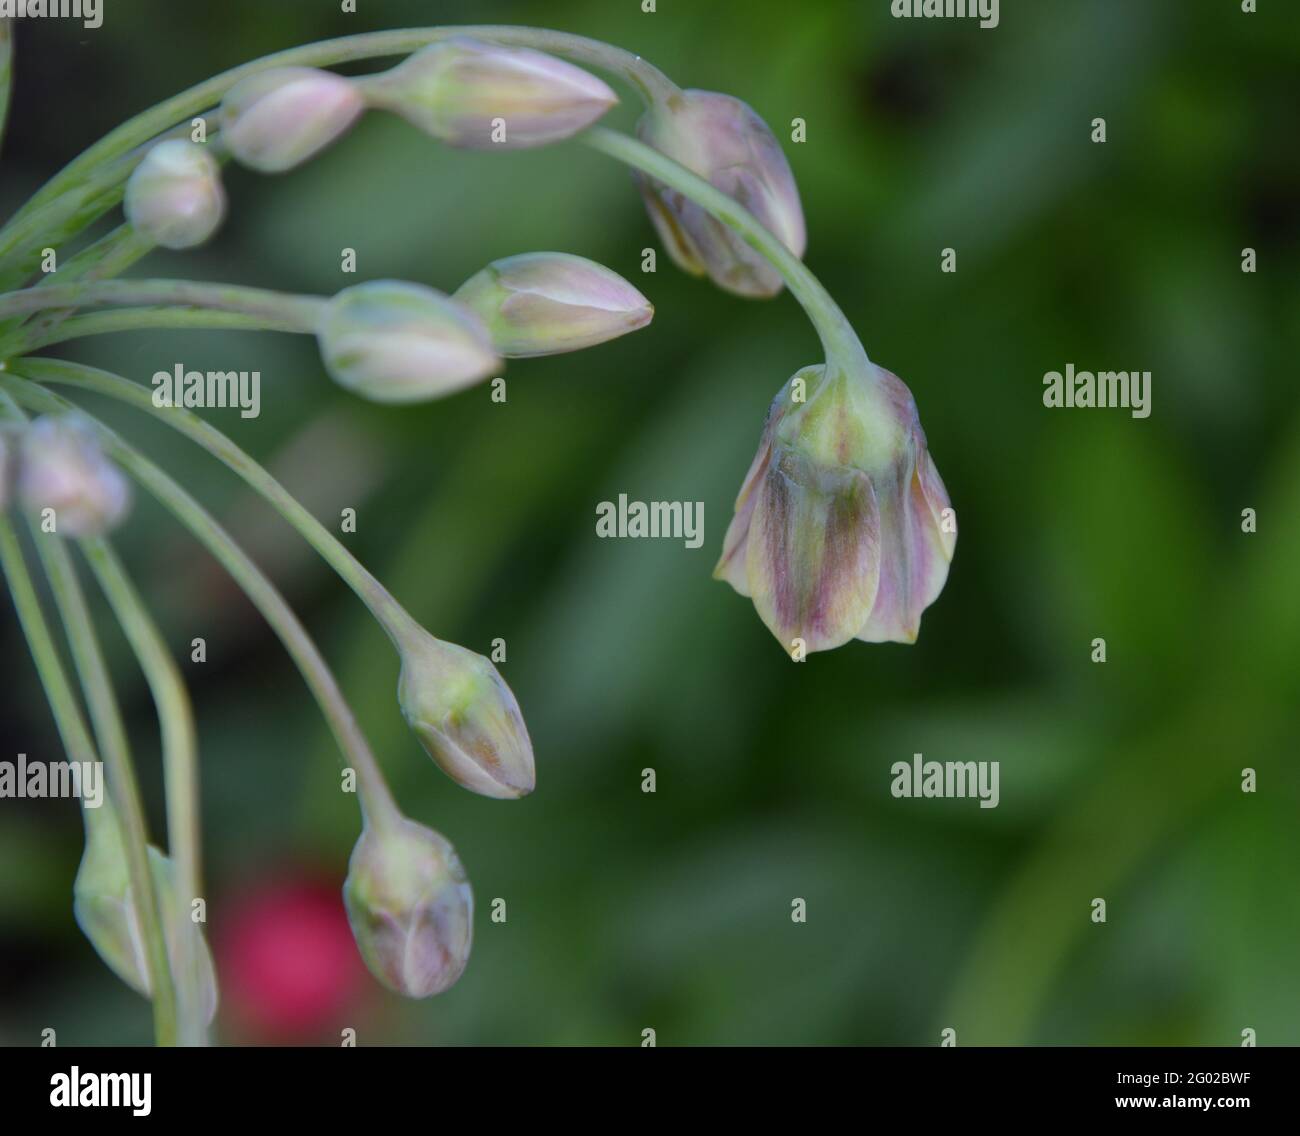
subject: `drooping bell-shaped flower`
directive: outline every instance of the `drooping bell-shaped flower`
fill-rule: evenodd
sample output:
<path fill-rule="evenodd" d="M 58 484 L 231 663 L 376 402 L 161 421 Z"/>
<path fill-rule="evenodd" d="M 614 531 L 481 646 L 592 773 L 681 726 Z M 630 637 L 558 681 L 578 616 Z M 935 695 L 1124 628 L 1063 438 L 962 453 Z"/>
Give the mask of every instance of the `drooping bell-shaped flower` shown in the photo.
<path fill-rule="evenodd" d="M 455 782 L 472 791 L 492 798 L 519 798 L 533 791 L 536 782 L 532 745 L 515 696 L 490 660 L 458 645 L 437 639 L 426 632 L 413 630 L 400 640 L 399 703 L 402 713 L 429 755 Z"/>
<path fill-rule="evenodd" d="M 332 297 L 323 309 L 316 332 L 326 370 L 341 386 L 377 402 L 402 403 L 434 399 L 468 387 L 493 373 L 501 364 L 487 329 L 472 311 L 440 292 L 412 283 L 380 280 L 349 287 Z"/>
<path fill-rule="evenodd" d="M 515 149 L 533 147 L 568 138 L 592 124 L 619 100 L 602 80 L 567 62 L 531 49 L 500 46 L 458 36 L 430 44 L 390 70 L 360 81 L 369 105 L 395 112 L 423 131 L 451 145 L 476 149 Z"/>
<path fill-rule="evenodd" d="M 510 358 L 536 356 L 572 351 L 597 345 L 648 325 L 654 310 L 649 301 L 624 278 L 594 261 L 563 253 L 541 252 L 513 256 L 495 261 L 463 284 L 453 297 L 474 311 L 488 327 L 496 352 Z"/>
<path fill-rule="evenodd" d="M 685 90 L 679 96 L 655 103 L 641 118 L 636 131 L 643 142 L 681 164 L 745 207 L 797 257 L 802 257 L 806 246 L 806 228 L 797 186 L 784 152 L 766 123 L 743 100 L 711 91 Z M 746 297 L 770 297 L 782 290 L 782 277 L 733 230 L 679 192 L 642 175 L 639 180 L 650 216 L 671 256 L 680 267 L 694 275 L 707 275 L 721 288 Z"/>
<path fill-rule="evenodd" d="M 956 541 L 955 517 L 945 488 L 930 456 L 911 393 L 895 375 L 864 361 L 861 366 L 821 365 L 804 369 L 778 394 L 771 407 L 760 448 L 739 495 L 715 575 L 752 599 L 762 620 L 787 650 L 827 650 L 853 639 L 910 643 L 917 639 L 922 612 L 937 598 L 945 582 Z"/>
<path fill-rule="evenodd" d="M 126 217 L 135 229 L 159 246 L 170 249 L 186 249 L 203 243 L 218 229 L 225 215 L 226 199 L 217 162 L 203 145 L 171 138 L 153 146 L 132 173 L 125 186 L 124 209 Z"/>
<path fill-rule="evenodd" d="M 237 162 L 265 173 L 278 173 L 295 167 L 335 141 L 351 127 L 366 105 L 362 94 L 350 79 L 332 72 L 304 67 L 287 67 L 258 73 L 239 82 L 227 93 L 221 107 L 221 137 Z"/>
<path fill-rule="evenodd" d="M 24 508 L 43 519 L 48 509 L 53 522 L 52 531 L 67 537 L 99 536 L 119 523 L 129 508 L 131 498 L 128 480 L 104 454 L 89 422 L 74 414 L 45 415 L 33 421 L 23 432 L 18 467 L 18 492 Z"/>
<path fill-rule="evenodd" d="M 105 964 L 126 984 L 145 997 L 151 997 L 151 985 L 136 896 L 131 886 L 117 814 L 107 801 L 87 817 L 87 842 L 74 884 L 74 918 Z M 177 904 L 173 863 L 158 848 L 148 847 L 148 859 L 154 892 L 161 901 L 163 929 L 176 995 L 208 1025 L 215 1015 L 218 999 L 216 979 L 211 954 L 200 929 Z"/>
<path fill-rule="evenodd" d="M 354 937 L 368 968 L 389 989 L 408 998 L 424 998 L 443 992 L 459 979 L 467 963 L 472 944 L 473 894 L 453 845 L 435 831 L 405 818 L 380 828 L 367 824 L 353 851 L 343 894 Z"/>

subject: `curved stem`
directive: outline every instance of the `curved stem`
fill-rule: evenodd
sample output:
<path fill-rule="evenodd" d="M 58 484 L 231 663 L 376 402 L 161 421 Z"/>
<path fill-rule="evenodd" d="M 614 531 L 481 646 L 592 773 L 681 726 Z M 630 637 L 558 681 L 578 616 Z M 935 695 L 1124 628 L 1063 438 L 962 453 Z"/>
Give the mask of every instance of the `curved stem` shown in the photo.
<path fill-rule="evenodd" d="M 25 376 L 39 382 L 65 384 L 109 396 L 151 414 L 195 442 L 225 464 L 268 501 L 304 537 L 354 591 L 396 644 L 405 633 L 420 628 L 396 599 L 283 485 L 227 436 L 185 408 L 156 406 L 148 389 L 121 376 L 95 368 L 60 360 L 24 359 L 21 364 Z"/>
<path fill-rule="evenodd" d="M 9 17 L 0 18 L 0 143 L 2 143 L 7 122 L 12 90 L 12 70 L 13 50 L 12 31 L 13 19 Z"/>
<path fill-rule="evenodd" d="M 139 663 L 154 700 L 161 732 L 167 817 L 168 851 L 174 865 L 175 919 L 187 919 L 194 900 L 199 897 L 200 834 L 197 739 L 191 703 L 183 678 L 158 628 L 108 542 L 100 538 L 85 538 L 79 543 Z M 187 988 L 178 997 L 180 1036 L 184 1044 L 203 1044 L 206 1031 L 195 991 Z M 179 950 L 187 954 L 178 968 L 182 975 L 194 975 L 198 964 L 191 954 L 192 937 L 178 928 L 175 935 Z"/>
<path fill-rule="evenodd" d="M 858 337 L 843 312 L 809 269 L 746 208 L 678 163 L 632 137 L 601 127 L 593 127 L 579 136 L 587 145 L 627 165 L 680 192 L 736 232 L 777 270 L 816 328 L 829 360 L 866 360 L 866 354 Z"/>
<path fill-rule="evenodd" d="M 78 186 L 97 166 L 155 138 L 182 119 L 187 119 L 219 103 L 226 92 L 243 78 L 274 68 L 291 66 L 324 67 L 363 60 L 408 54 L 434 42 L 455 36 L 468 36 L 509 46 L 531 47 L 610 71 L 627 81 L 645 101 L 672 99 L 680 91 L 663 73 L 633 53 L 582 36 L 523 26 L 467 25 L 393 30 L 349 36 L 289 49 L 223 72 L 130 119 L 81 154 L 37 192 L 0 232 L 0 251 L 7 247 L 6 233 L 42 207 Z"/>
<path fill-rule="evenodd" d="M 112 769 L 110 788 L 123 839 L 131 890 L 137 898 L 137 916 L 145 949 L 145 962 L 149 978 L 157 1044 L 168 1046 L 176 1044 L 175 995 L 156 893 L 148 861 L 146 829 L 137 786 L 129 769 Z M 61 739 L 70 758 L 79 762 L 98 760 L 56 648 L 12 526 L 7 519 L 0 517 L 0 560 L 16 610 L 52 710 Z M 84 609 L 67 624 L 75 654 L 90 648 L 84 634 L 94 635 Z M 99 810 L 88 809 L 82 804 L 89 842 L 93 825 L 110 822 L 107 816 L 99 817 Z M 116 753 L 108 746 L 104 755 L 111 760 Z M 58 589 L 66 582 L 52 580 Z"/>
<path fill-rule="evenodd" d="M 363 817 L 378 825 L 387 827 L 402 819 L 370 749 L 334 677 L 311 638 L 280 593 L 227 532 L 190 494 L 165 472 L 106 427 L 91 419 L 107 452 L 176 516 L 229 572 L 269 624 L 295 662 L 316 699 L 348 763 L 357 772 L 358 790 Z M 65 412 L 78 409 L 68 401 L 22 379 L 0 372 L 0 386 L 9 391 L 20 403 L 45 412 Z"/>
<path fill-rule="evenodd" d="M 320 297 L 233 285 L 181 280 L 156 279 L 123 281 L 110 280 L 51 285 L 0 294 L 0 317 L 54 308 L 157 305 L 180 306 L 239 313 L 279 322 L 299 324 L 303 332 L 313 332 L 317 315 L 326 301 Z"/>
<path fill-rule="evenodd" d="M 143 307 L 97 312 L 67 318 L 59 324 L 44 328 L 33 325 L 18 332 L 0 346 L 0 358 L 5 356 L 16 357 L 52 345 L 99 334 L 146 330 L 203 329 L 268 331 L 301 334 L 297 322 L 274 321 L 237 312 L 224 312 L 202 309 Z"/>

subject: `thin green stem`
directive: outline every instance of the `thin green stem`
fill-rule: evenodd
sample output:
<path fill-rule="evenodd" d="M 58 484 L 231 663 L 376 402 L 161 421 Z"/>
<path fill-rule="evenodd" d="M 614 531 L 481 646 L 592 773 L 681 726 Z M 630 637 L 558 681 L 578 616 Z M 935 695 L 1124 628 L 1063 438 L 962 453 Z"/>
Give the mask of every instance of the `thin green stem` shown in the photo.
<path fill-rule="evenodd" d="M 79 544 L 133 650 L 153 696 L 161 732 L 167 817 L 168 851 L 174 866 L 175 919 L 186 920 L 200 889 L 200 828 L 197 739 L 192 707 L 184 679 L 157 626 L 109 543 L 101 538 L 84 538 Z M 180 1038 L 184 1044 L 203 1044 L 206 1029 L 196 991 L 188 988 L 178 998 Z M 186 976 L 196 973 L 197 961 L 192 956 L 193 937 L 178 927 L 175 933 L 179 951 L 185 952 L 178 969 Z"/>
<path fill-rule="evenodd" d="M 92 391 L 125 402 L 154 416 L 209 451 L 260 494 L 308 541 L 360 598 L 396 644 L 406 633 L 420 630 L 413 619 L 376 577 L 368 571 L 282 484 L 222 432 L 185 408 L 156 406 L 148 389 L 123 377 L 100 369 L 59 360 L 33 358 L 20 361 L 24 375 L 41 383 L 57 383 Z"/>
<path fill-rule="evenodd" d="M 95 422 L 96 430 L 108 454 L 167 507 L 196 536 L 233 577 L 272 628 L 299 669 L 317 701 L 348 764 L 356 771 L 362 816 L 381 827 L 399 822 L 401 816 L 369 747 L 333 675 L 312 640 L 280 593 L 219 523 L 194 498 L 160 468 L 102 424 Z M 68 401 L 25 380 L 0 372 L 0 386 L 9 391 L 19 403 L 44 412 L 66 412 L 78 409 Z"/>
<path fill-rule="evenodd" d="M 3 142 L 11 99 L 13 78 L 13 41 L 12 37 L 13 21 L 11 17 L 0 18 L 0 143 Z"/>
<path fill-rule="evenodd" d="M 132 892 L 136 899 L 136 912 L 145 949 L 145 963 L 150 983 L 156 1040 L 159 1045 L 171 1046 L 177 1042 L 176 1005 L 167 948 L 148 859 L 148 839 L 138 789 L 128 771 L 110 769 L 110 791 L 121 828 Z M 0 560 L 19 619 L 52 710 L 61 739 L 71 759 L 80 763 L 98 760 L 74 694 L 70 686 L 10 521 L 0 516 Z M 90 624 L 81 622 L 84 611 L 67 625 L 76 652 L 87 648 L 87 643 L 76 641 Z M 96 811 L 83 808 L 89 841 Z"/>
<path fill-rule="evenodd" d="M 836 360 L 846 363 L 866 360 L 866 353 L 857 335 L 841 309 L 809 269 L 751 213 L 737 202 L 673 160 L 630 136 L 601 127 L 592 127 L 579 137 L 587 145 L 643 173 L 681 193 L 736 232 L 778 271 L 816 328 L 829 361 Z"/>
<path fill-rule="evenodd" d="M 68 318 L 56 326 L 40 331 L 33 325 L 30 331 L 25 328 L 0 345 L 0 356 L 16 357 L 49 346 L 95 335 L 143 330 L 165 330 L 188 329 L 268 331 L 301 334 L 301 329 L 297 321 L 272 321 L 262 317 L 235 312 L 224 312 L 201 309 L 145 307 L 97 312 Z"/>

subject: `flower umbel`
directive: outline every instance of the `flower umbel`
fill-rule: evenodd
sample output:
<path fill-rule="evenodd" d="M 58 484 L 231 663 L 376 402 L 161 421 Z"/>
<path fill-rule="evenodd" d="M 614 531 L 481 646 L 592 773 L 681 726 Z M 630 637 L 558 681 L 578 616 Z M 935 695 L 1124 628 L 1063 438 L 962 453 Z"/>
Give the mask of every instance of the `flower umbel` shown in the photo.
<path fill-rule="evenodd" d="M 619 100 L 606 83 L 578 67 L 536 50 L 481 43 L 466 37 L 455 37 L 428 45 L 389 71 L 361 81 L 370 105 L 391 110 L 434 137 L 454 146 L 477 149 L 518 149 L 542 145 L 567 138 L 591 125 Z"/>
<path fill-rule="evenodd" d="M 805 220 L 792 170 L 777 140 L 763 120 L 742 100 L 720 93 L 687 89 L 677 98 L 653 105 L 638 122 L 637 132 L 642 141 L 691 170 L 745 207 L 795 255 L 802 258 L 806 245 Z M 638 179 L 652 220 L 675 263 L 693 275 L 707 275 L 720 287 L 745 297 L 770 297 L 783 288 L 781 275 L 731 228 L 680 193 L 641 175 Z"/>
<path fill-rule="evenodd" d="M 460 978 L 470 955 L 473 927 L 473 894 L 460 861 L 450 842 L 433 830 L 404 818 L 380 829 L 367 824 L 354 848 L 343 893 L 352 931 L 364 960 L 377 979 L 394 992 L 413 998 L 425 998 L 445 991 Z"/>
<path fill-rule="evenodd" d="M 917 637 L 922 612 L 941 592 L 955 547 L 956 527 L 946 490 L 931 459 L 911 393 L 895 375 L 869 363 L 860 368 L 825 364 L 804 369 L 774 399 L 758 452 L 739 495 L 715 575 L 752 599 L 761 618 L 788 651 L 802 644 L 806 652 L 835 648 L 851 639 L 912 643 Z M 792 392 L 806 394 L 806 401 L 792 401 Z"/>
<path fill-rule="evenodd" d="M 474 311 L 488 327 L 496 352 L 512 359 L 578 350 L 611 340 L 649 324 L 654 308 L 640 292 L 621 276 L 591 260 L 563 253 L 541 252 L 518 255 L 495 261 L 463 284 L 453 297 Z"/>
<path fill-rule="evenodd" d="M 515 697 L 490 659 L 414 628 L 399 643 L 402 663 L 399 684 L 399 702 L 403 715 L 430 756 L 457 783 L 474 792 L 493 798 L 517 798 L 534 791 L 535 771 L 532 744 Z"/>

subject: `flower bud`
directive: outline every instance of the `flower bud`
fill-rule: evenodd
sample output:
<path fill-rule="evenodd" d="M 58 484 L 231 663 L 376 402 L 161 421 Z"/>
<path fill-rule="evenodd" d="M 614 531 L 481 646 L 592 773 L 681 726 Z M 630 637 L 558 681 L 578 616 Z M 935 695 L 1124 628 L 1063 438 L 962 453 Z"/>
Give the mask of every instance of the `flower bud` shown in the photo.
<path fill-rule="evenodd" d="M 74 918 L 103 961 L 123 982 L 145 997 L 151 997 L 151 982 L 136 901 L 130 881 L 118 818 L 107 802 L 96 811 L 101 814 L 87 824 L 87 843 L 74 884 Z M 161 901 L 164 938 L 178 998 L 193 1006 L 206 1024 L 213 1020 L 218 1000 L 215 972 L 210 952 L 199 928 L 176 902 L 173 862 L 152 845 L 147 851 L 154 893 Z"/>
<path fill-rule="evenodd" d="M 150 149 L 128 180 L 125 191 L 124 213 L 135 229 L 159 246 L 170 249 L 185 249 L 201 244 L 217 230 L 225 214 L 225 196 L 218 163 L 203 146 L 179 139 L 162 141 Z"/>
<path fill-rule="evenodd" d="M 642 141 L 681 164 L 744 206 L 797 256 L 802 258 L 806 245 L 806 229 L 798 191 L 791 168 L 775 136 L 759 116 L 744 102 L 727 94 L 687 89 L 677 98 L 652 106 L 640 119 L 636 130 Z M 771 297 L 783 287 L 780 275 L 734 231 L 677 191 L 643 176 L 638 178 L 651 219 L 674 261 L 691 275 L 707 275 L 722 289 L 747 297 Z"/>
<path fill-rule="evenodd" d="M 476 149 L 532 147 L 567 138 L 595 122 L 619 100 L 602 80 L 575 66 L 532 49 L 497 46 L 458 36 L 428 45 L 388 72 L 365 79 L 363 85 L 370 104 L 398 113 L 421 130 L 451 145 Z"/>
<path fill-rule="evenodd" d="M 340 291 L 326 305 L 316 332 L 324 364 L 333 379 L 353 392 L 377 402 L 404 403 L 441 397 L 471 385 L 493 373 L 500 365 L 488 332 L 476 315 L 440 292 L 420 285 L 395 281 L 371 281 Z"/>
<path fill-rule="evenodd" d="M 404 818 L 395 825 L 377 829 L 367 824 L 353 850 L 343 891 L 348 916 L 357 945 L 370 971 L 390 990 L 411 998 L 426 998 L 450 988 L 460 978 L 470 955 L 473 926 L 473 894 L 453 845 L 431 829 Z"/>
<path fill-rule="evenodd" d="M 531 742 L 515 697 L 490 660 L 467 649 L 421 632 L 407 636 L 402 643 L 398 698 L 402 713 L 429 755 L 458 785 L 492 798 L 519 798 L 535 788 L 535 770 Z"/>
<path fill-rule="evenodd" d="M 791 402 L 791 388 L 783 388 L 773 403 L 758 454 L 742 488 L 714 575 L 753 600 L 760 617 L 787 650 L 801 646 L 808 652 L 833 648 L 850 640 L 915 642 L 923 610 L 936 599 L 945 583 L 957 536 L 947 492 L 928 452 L 912 395 L 904 384 L 889 372 L 865 362 L 861 368 L 813 366 L 796 375 L 807 393 L 805 402 Z"/>
<path fill-rule="evenodd" d="M 300 164 L 345 134 L 364 109 L 364 98 L 350 79 L 327 71 L 301 67 L 286 67 L 255 74 L 235 85 L 226 95 L 221 108 L 222 139 L 238 162 L 264 173 L 280 173 Z"/>
<path fill-rule="evenodd" d="M 610 340 L 648 325 L 653 314 L 653 306 L 636 288 L 616 273 L 591 260 L 567 254 L 546 252 L 519 255 L 495 261 L 462 285 L 453 297 L 475 312 L 488 327 L 496 352 L 510 358 L 545 355 L 577 350 Z"/>
<path fill-rule="evenodd" d="M 105 457 L 90 424 L 78 415 L 43 416 L 32 422 L 22 434 L 18 476 L 19 494 L 25 508 L 36 515 L 52 509 L 55 532 L 68 537 L 97 536 L 111 529 L 126 515 L 130 501 L 130 486 L 121 471 Z"/>

